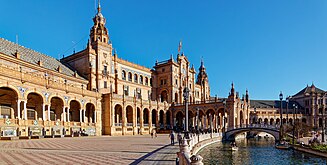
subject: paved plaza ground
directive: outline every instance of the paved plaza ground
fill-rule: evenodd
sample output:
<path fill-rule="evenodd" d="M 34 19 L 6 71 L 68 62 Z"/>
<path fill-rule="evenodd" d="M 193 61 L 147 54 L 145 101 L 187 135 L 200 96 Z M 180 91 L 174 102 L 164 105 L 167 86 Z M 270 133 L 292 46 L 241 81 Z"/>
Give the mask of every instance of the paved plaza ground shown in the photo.
<path fill-rule="evenodd" d="M 127 136 L 112 137 L 108 136 L 96 137 L 57 138 L 24 140 L 6 141 L 0 141 L 0 164 L 52 164 L 101 164 L 142 164 L 146 165 L 153 164 L 175 164 L 176 154 L 178 150 L 178 145 L 173 146 L 169 145 L 170 141 L 168 135 L 164 134 L 152 139 L 149 135 Z"/>

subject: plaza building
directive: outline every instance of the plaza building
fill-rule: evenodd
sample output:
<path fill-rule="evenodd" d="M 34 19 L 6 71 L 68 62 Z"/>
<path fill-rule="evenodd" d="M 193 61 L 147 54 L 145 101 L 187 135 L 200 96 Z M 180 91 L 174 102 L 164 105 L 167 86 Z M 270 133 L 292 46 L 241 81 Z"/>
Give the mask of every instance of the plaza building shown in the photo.
<path fill-rule="evenodd" d="M 321 130 L 323 128 L 323 124 L 327 123 L 325 117 L 324 119 L 324 114 L 326 114 L 327 107 L 326 104 L 326 91 L 318 88 L 313 84 L 310 86 L 308 85 L 300 91 L 294 95 L 287 98 L 281 102 L 280 100 L 251 100 L 250 111 L 250 119 L 251 123 L 270 125 L 279 125 L 281 121 L 280 114 L 280 109 L 282 109 L 282 120 L 283 124 L 291 123 L 295 120 L 306 124 L 317 130 Z"/>
<path fill-rule="evenodd" d="M 155 62 L 154 68 L 148 68 L 119 58 L 113 47 L 106 24 L 106 20 L 101 11 L 101 7 L 99 3 L 97 14 L 94 16 L 88 42 L 85 49 L 58 60 L 1 38 L 0 40 L 0 118 L 1 136 L 72 136 L 81 132 L 90 135 L 124 135 L 149 134 L 152 130 L 163 131 L 173 129 L 183 129 L 185 125 L 185 104 L 189 104 L 189 128 L 194 129 L 222 131 L 228 127 L 232 127 L 249 124 L 250 102 L 248 91 L 241 99 L 234 88 L 234 83 L 227 98 L 211 97 L 208 75 L 203 60 L 197 72 L 185 54 L 178 51 L 176 60 L 172 55 L 167 61 Z M 184 97 L 186 88 L 189 89 L 188 97 Z"/>

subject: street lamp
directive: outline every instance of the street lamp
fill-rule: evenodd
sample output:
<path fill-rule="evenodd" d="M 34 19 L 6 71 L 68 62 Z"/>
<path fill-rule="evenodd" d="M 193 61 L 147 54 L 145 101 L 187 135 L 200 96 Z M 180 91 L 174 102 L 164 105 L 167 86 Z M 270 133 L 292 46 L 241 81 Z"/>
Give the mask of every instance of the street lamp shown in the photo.
<path fill-rule="evenodd" d="M 295 143 L 294 144 L 295 132 L 294 134 L 295 131 L 295 106 L 297 105 L 293 104 L 293 146 Z"/>
<path fill-rule="evenodd" d="M 286 119 L 286 123 L 288 126 L 288 106 L 290 98 L 290 97 L 289 95 L 286 99 L 286 116 L 287 114 Z"/>
<path fill-rule="evenodd" d="M 197 106 L 196 110 L 196 114 L 197 112 L 196 117 L 197 129 L 197 133 L 199 133 L 199 109 Z"/>
<path fill-rule="evenodd" d="M 185 87 L 183 91 L 183 95 L 185 104 L 185 121 L 186 119 L 185 124 L 186 124 L 185 128 L 184 137 L 185 139 L 189 139 L 188 131 L 189 133 L 188 126 L 189 126 L 188 123 L 188 105 L 189 91 L 188 87 Z"/>
<path fill-rule="evenodd" d="M 226 106 L 226 100 L 224 100 L 223 103 L 224 107 L 223 116 L 223 133 L 225 133 L 226 122 L 225 124 L 226 121 L 225 120 Z"/>
<path fill-rule="evenodd" d="M 256 115 L 257 117 L 256 110 L 256 106 L 254 106 L 254 123 L 252 124 L 256 124 Z"/>
<path fill-rule="evenodd" d="M 280 103 L 280 133 L 279 134 L 281 140 L 282 137 L 282 129 L 283 125 L 282 116 L 282 105 L 283 95 L 281 91 L 279 95 Z"/>
<path fill-rule="evenodd" d="M 324 137 L 325 131 L 324 132 L 325 122 L 324 113 L 325 109 L 323 105 L 323 104 L 325 101 L 325 93 L 323 93 L 322 96 L 321 104 L 322 106 L 322 140 L 323 144 L 325 141 Z"/>

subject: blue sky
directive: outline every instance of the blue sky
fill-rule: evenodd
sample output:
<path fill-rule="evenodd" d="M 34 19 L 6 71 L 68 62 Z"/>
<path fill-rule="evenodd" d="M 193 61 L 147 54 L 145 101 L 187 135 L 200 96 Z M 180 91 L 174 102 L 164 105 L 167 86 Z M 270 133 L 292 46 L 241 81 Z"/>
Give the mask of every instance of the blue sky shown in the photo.
<path fill-rule="evenodd" d="M 113 45 L 117 50 L 119 57 L 147 67 L 152 68 L 156 60 L 167 60 L 172 53 L 176 57 L 179 40 L 183 41 L 183 50 L 192 64 L 198 69 L 202 55 L 208 72 L 211 88 L 211 94 L 226 97 L 230 89 L 230 83 L 234 82 L 236 90 L 243 94 L 248 87 L 251 99 L 277 99 L 280 91 L 287 95 L 292 95 L 313 82 L 317 87 L 327 90 L 327 78 L 325 74 L 327 70 L 327 1 L 323 0 L 233 0 L 202 0 L 167 0 L 163 1 L 145 0 L 101 0 L 102 14 L 107 18 L 107 26 Z M 13 41 L 19 36 L 19 44 L 54 57 L 58 58 L 72 53 L 74 48 L 77 52 L 85 48 L 95 12 L 95 0 L 58 0 L 54 1 L 40 0 L 27 1 L 23 0 L 13 0 L 9 1 L 1 0 L 0 5 L 0 37 Z"/>

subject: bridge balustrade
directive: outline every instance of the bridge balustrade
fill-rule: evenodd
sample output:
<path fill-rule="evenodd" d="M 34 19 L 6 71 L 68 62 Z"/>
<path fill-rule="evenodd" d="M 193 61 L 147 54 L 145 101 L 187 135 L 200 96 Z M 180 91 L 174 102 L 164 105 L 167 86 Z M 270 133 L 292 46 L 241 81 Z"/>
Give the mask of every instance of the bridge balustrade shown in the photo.
<path fill-rule="evenodd" d="M 233 127 L 229 127 L 228 126 L 227 131 L 229 131 L 242 128 L 264 128 L 276 130 L 279 130 L 279 126 L 277 125 L 273 125 L 257 124 L 251 124 L 249 125 L 237 125 Z"/>

